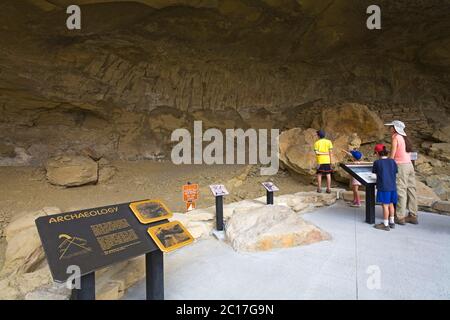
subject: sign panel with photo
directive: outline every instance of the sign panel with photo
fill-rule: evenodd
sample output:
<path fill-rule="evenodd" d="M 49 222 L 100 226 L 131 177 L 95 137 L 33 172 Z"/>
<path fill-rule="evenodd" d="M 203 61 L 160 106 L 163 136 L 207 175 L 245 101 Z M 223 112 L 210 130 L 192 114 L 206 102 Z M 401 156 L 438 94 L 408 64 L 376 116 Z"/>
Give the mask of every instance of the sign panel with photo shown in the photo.
<path fill-rule="evenodd" d="M 270 192 L 274 192 L 279 191 L 279 188 L 271 182 L 262 182 L 262 184 L 266 190 Z"/>
<path fill-rule="evenodd" d="M 214 196 L 221 196 L 228 195 L 229 193 L 224 185 L 210 185 L 210 188 Z"/>
<path fill-rule="evenodd" d="M 152 227 L 148 229 L 148 233 L 162 252 L 169 252 L 181 247 L 185 246 L 193 242 L 194 240 L 192 236 L 182 224 L 178 221 L 173 221 L 168 223 L 162 224 Z"/>
<path fill-rule="evenodd" d="M 161 201 L 155 200 L 146 200 L 144 201 L 134 202 L 130 204 L 130 208 L 137 218 L 141 223 L 146 224 L 154 222 L 171 218 L 173 214 Z"/>

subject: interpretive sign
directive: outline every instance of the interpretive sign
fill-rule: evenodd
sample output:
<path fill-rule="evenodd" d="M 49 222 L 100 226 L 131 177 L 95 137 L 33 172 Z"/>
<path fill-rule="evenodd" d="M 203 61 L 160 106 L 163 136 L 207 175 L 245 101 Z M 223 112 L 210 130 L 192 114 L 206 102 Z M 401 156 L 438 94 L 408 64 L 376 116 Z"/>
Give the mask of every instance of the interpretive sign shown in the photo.
<path fill-rule="evenodd" d="M 344 164 L 341 162 L 340 166 L 353 177 L 365 186 L 366 199 L 365 203 L 366 207 L 366 222 L 371 224 L 375 223 L 375 195 L 376 175 L 372 173 L 373 163 Z"/>
<path fill-rule="evenodd" d="M 150 224 L 142 224 L 133 213 L 130 208 L 130 203 L 119 204 L 47 216 L 40 217 L 35 221 L 53 278 L 57 282 L 65 282 L 71 274 L 67 272 L 69 266 L 79 266 L 82 275 L 90 273 L 100 268 L 141 255 L 154 251 L 159 251 L 157 246 L 147 233 L 148 226 L 154 226 L 168 221 L 163 220 Z"/>
<path fill-rule="evenodd" d="M 212 192 L 214 196 L 221 196 L 228 195 L 229 193 L 224 185 L 210 185 L 211 192 Z"/>
<path fill-rule="evenodd" d="M 274 192 L 279 191 L 279 188 L 271 182 L 262 182 L 262 184 L 267 191 L 270 192 Z"/>

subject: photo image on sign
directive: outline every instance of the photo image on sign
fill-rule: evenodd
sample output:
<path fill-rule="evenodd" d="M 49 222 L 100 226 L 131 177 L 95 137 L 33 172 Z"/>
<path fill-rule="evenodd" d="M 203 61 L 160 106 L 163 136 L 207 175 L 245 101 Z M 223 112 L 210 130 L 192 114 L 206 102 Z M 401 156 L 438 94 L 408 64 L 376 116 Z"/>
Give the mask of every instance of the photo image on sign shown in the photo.
<path fill-rule="evenodd" d="M 162 202 L 153 200 L 144 200 L 146 201 L 135 202 L 130 204 L 131 209 L 140 222 L 146 224 L 162 220 L 172 218 L 172 213 Z"/>
<path fill-rule="evenodd" d="M 193 242 L 193 237 L 179 221 L 173 221 L 171 222 L 152 227 L 148 229 L 148 233 L 155 242 L 161 251 L 166 252 L 172 251 L 176 249 L 184 246 Z"/>
<path fill-rule="evenodd" d="M 219 196 L 228 195 L 229 193 L 224 185 L 210 185 L 210 188 L 214 196 Z"/>
<path fill-rule="evenodd" d="M 263 182 L 262 184 L 265 188 L 267 191 L 272 192 L 279 191 L 279 188 L 271 182 Z"/>

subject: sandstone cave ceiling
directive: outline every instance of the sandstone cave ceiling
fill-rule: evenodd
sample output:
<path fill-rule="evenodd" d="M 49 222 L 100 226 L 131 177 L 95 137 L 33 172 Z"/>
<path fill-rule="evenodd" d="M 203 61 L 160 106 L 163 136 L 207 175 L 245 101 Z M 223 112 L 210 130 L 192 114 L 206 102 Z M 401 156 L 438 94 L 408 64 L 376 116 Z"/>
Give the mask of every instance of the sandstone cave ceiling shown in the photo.
<path fill-rule="evenodd" d="M 450 98 L 450 0 L 406 1 L 381 0 L 376 2 L 382 9 L 382 30 L 369 31 L 365 26 L 367 6 L 373 2 L 362 0 L 199 0 L 83 1 L 61 0 L 1 0 L 0 5 L 0 117 L 1 138 L 11 144 L 21 146 L 29 155 L 40 158 L 57 151 L 67 151 L 90 141 L 114 153 L 139 154 L 143 150 L 158 149 L 167 137 L 167 132 L 181 126 L 188 126 L 193 119 L 203 119 L 213 126 L 233 127 L 254 126 L 276 126 L 280 128 L 309 125 L 301 109 L 344 102 L 355 102 L 372 106 L 397 105 L 420 109 L 431 123 L 447 123 Z M 72 3 L 82 7 L 82 30 L 67 31 L 65 8 Z M 62 127 L 67 128 L 64 139 L 57 136 Z"/>

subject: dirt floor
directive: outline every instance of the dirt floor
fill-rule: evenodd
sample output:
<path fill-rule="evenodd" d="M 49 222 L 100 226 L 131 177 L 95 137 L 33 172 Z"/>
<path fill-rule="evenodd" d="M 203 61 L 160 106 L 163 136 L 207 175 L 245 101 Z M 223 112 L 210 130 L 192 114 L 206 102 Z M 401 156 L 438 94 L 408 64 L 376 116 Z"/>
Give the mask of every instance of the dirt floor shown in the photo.
<path fill-rule="evenodd" d="M 0 167 L 0 268 L 2 267 L 5 247 L 5 241 L 2 234 L 4 228 L 13 217 L 22 213 L 38 210 L 44 207 L 58 207 L 64 212 L 144 199 L 161 199 L 172 211 L 183 212 L 185 205 L 182 199 L 181 186 L 189 181 L 200 185 L 200 199 L 196 207 L 206 207 L 214 204 L 214 199 L 209 189 L 209 184 L 225 184 L 231 193 L 224 202 L 230 202 L 262 196 L 266 193 L 260 183 L 264 181 L 273 181 L 281 190 L 279 194 L 290 193 L 306 190 L 314 190 L 314 185 L 307 186 L 296 179 L 286 172 L 280 170 L 277 175 L 268 177 L 259 175 L 259 168 L 242 165 L 175 165 L 170 162 L 142 161 L 117 161 L 112 163 L 118 170 L 112 179 L 105 183 L 71 188 L 56 187 L 47 182 L 44 169 L 33 167 Z"/>

